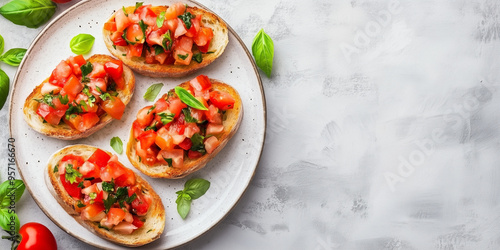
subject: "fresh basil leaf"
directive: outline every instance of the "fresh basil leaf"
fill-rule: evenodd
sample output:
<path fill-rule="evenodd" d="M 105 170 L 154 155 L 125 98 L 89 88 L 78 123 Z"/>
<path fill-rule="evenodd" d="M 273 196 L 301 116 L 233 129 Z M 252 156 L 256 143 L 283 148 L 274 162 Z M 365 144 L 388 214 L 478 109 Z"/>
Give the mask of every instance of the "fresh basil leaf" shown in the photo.
<path fill-rule="evenodd" d="M 205 137 L 199 134 L 200 133 L 195 133 L 191 138 L 192 143 L 191 150 L 201 152 L 199 153 L 205 154 L 206 152 L 206 150 L 203 142 Z"/>
<path fill-rule="evenodd" d="M 149 109 L 148 110 L 147 114 L 149 115 L 156 107 L 156 105 L 154 105 Z"/>
<path fill-rule="evenodd" d="M 0 8 L 0 14 L 15 24 L 25 26 L 29 28 L 37 28 L 49 20 L 54 14 L 56 10 L 56 4 L 49 0 L 13 0 L 6 4 Z"/>
<path fill-rule="evenodd" d="M 68 104 L 69 100 L 69 99 L 68 95 L 63 95 L 65 96 L 59 95 L 58 94 L 58 98 L 61 103 L 61 104 L 65 105 Z"/>
<path fill-rule="evenodd" d="M 94 43 L 95 39 L 96 38 L 89 34 L 79 34 L 77 35 L 71 39 L 70 44 L 70 48 L 72 52 L 79 55 L 88 53 L 91 49 Z"/>
<path fill-rule="evenodd" d="M 122 6 L 122 9 L 126 17 L 127 16 L 128 18 L 128 14 L 124 6 Z"/>
<path fill-rule="evenodd" d="M 201 63 L 203 61 L 202 54 L 203 53 L 197 53 L 193 55 L 193 58 L 196 62 Z"/>
<path fill-rule="evenodd" d="M 196 119 L 192 117 L 190 108 L 185 108 L 183 109 L 182 110 L 182 111 L 184 115 L 184 119 L 186 123 L 198 123 L 200 122 Z"/>
<path fill-rule="evenodd" d="M 102 94 L 99 96 L 101 100 L 102 99 L 104 101 L 108 100 L 106 99 L 111 99 L 111 94 L 107 92 L 103 94 Z"/>
<path fill-rule="evenodd" d="M 57 173 L 59 171 L 58 167 L 59 167 L 58 163 L 57 166 L 56 164 L 53 170 L 53 173 Z"/>
<path fill-rule="evenodd" d="M 14 179 L 16 180 L 8 180 L 3 182 L 0 186 L 0 207 L 3 208 L 8 208 L 11 202 L 18 202 L 25 190 L 25 185 L 23 181 L 18 179 Z M 14 200 L 12 200 L 12 197 L 14 197 Z"/>
<path fill-rule="evenodd" d="M 185 219 L 187 216 L 190 210 L 191 204 L 192 201 L 185 198 L 183 197 L 186 197 L 182 194 L 179 194 L 177 201 L 176 199 L 177 206 L 177 210 L 182 219 Z M 186 196 L 189 197 L 189 195 Z"/>
<path fill-rule="evenodd" d="M 262 28 L 257 34 L 254 39 L 252 45 L 252 53 L 255 59 L 257 66 L 265 72 L 268 77 L 270 77 L 272 69 L 274 53 L 274 45 L 272 40 L 269 35 L 266 34 Z"/>
<path fill-rule="evenodd" d="M 6 231 L 8 232 L 12 231 L 10 226 L 14 225 L 15 231 L 19 233 L 20 223 L 17 214 L 12 210 L 7 208 L 4 208 L 0 209 L 0 227 Z"/>
<path fill-rule="evenodd" d="M 79 183 L 77 187 L 78 187 L 83 189 L 84 187 L 83 181 Z"/>
<path fill-rule="evenodd" d="M 89 74 L 93 71 L 93 66 L 91 62 L 87 61 L 85 64 L 80 67 L 80 68 L 82 72 L 82 82 L 87 82 L 91 80 L 86 76 Z"/>
<path fill-rule="evenodd" d="M 143 40 L 146 36 L 146 30 L 148 26 L 148 25 L 145 24 L 143 20 L 140 20 L 139 23 L 139 25 L 142 31 L 144 36 L 143 35 Z M 137 38 L 136 39 L 137 41 Z"/>
<path fill-rule="evenodd" d="M 155 50 L 155 55 L 158 55 L 164 52 L 164 51 L 163 47 L 158 45 L 155 45 L 153 46 Z"/>
<path fill-rule="evenodd" d="M 1 69 L 0 70 L 0 110 L 2 109 L 7 99 L 7 97 L 9 93 L 9 84 L 10 80 L 7 74 Z"/>
<path fill-rule="evenodd" d="M 143 5 L 143 2 L 136 2 L 136 3 L 135 7 L 134 12 L 140 7 Z"/>
<path fill-rule="evenodd" d="M 189 195 L 193 200 L 198 198 L 202 196 L 206 193 L 210 186 L 210 182 L 204 179 L 200 178 L 189 179 L 185 184 L 184 191 L 184 193 Z"/>
<path fill-rule="evenodd" d="M 163 125 L 165 125 L 173 121 L 173 120 L 175 116 L 175 114 L 171 113 L 158 113 L 157 115 L 161 118 L 161 123 L 162 121 Z"/>
<path fill-rule="evenodd" d="M 4 39 L 0 34 L 0 54 L 2 54 L 4 50 Z"/>
<path fill-rule="evenodd" d="M 76 179 L 77 177 L 81 177 L 83 176 L 78 170 L 74 169 L 72 164 L 67 164 L 66 167 L 65 179 L 71 183 L 71 184 L 76 183 Z"/>
<path fill-rule="evenodd" d="M 27 50 L 22 48 L 15 48 L 9 50 L 4 54 L 1 57 L 0 55 L 0 60 L 12 66 L 19 66 Z"/>
<path fill-rule="evenodd" d="M 165 50 L 168 51 L 172 48 L 173 41 L 172 40 L 170 30 L 166 30 L 168 31 L 163 35 L 162 45 Z M 168 41 L 168 45 L 167 43 Z"/>
<path fill-rule="evenodd" d="M 195 18 L 196 16 L 187 11 L 187 5 L 185 11 L 183 14 L 178 16 L 178 18 L 179 18 L 183 21 L 185 25 L 188 30 L 191 28 L 192 22 L 191 24 L 191 19 Z"/>
<path fill-rule="evenodd" d="M 188 54 L 177 54 L 177 55 L 180 59 L 184 60 L 190 55 Z"/>
<path fill-rule="evenodd" d="M 46 94 L 42 96 L 42 99 L 33 99 L 36 101 L 40 103 L 44 103 L 48 105 L 53 108 L 55 108 L 55 104 L 54 106 L 53 101 L 54 97 L 52 93 L 53 92 Z"/>
<path fill-rule="evenodd" d="M 81 202 L 83 201 L 79 200 L 78 201 L 77 206 L 80 208 L 87 206 Z"/>
<path fill-rule="evenodd" d="M 117 200 L 115 196 L 111 194 L 109 194 L 107 198 L 108 199 L 103 200 L 103 202 L 105 209 L 105 213 L 107 214 L 109 210 L 116 201 Z"/>
<path fill-rule="evenodd" d="M 110 146 L 114 149 L 113 150 L 119 154 L 122 154 L 123 150 L 123 144 L 120 138 L 118 137 L 113 137 L 110 142 Z"/>
<path fill-rule="evenodd" d="M 131 194 L 133 195 L 125 199 L 126 202 L 130 204 L 137 198 L 137 196 L 134 192 L 134 194 Z"/>
<path fill-rule="evenodd" d="M 68 108 L 65 113 L 65 117 L 68 121 L 69 120 L 71 115 L 75 114 L 79 114 L 83 112 L 83 111 L 80 105 L 74 105 L 70 103 L 68 106 Z"/>
<path fill-rule="evenodd" d="M 102 182 L 102 190 L 108 192 L 113 192 L 114 190 L 115 184 L 114 186 L 114 182 L 112 179 L 111 182 Z"/>
<path fill-rule="evenodd" d="M 156 23 L 157 27 L 160 28 L 163 26 L 163 23 L 165 19 L 165 11 L 163 11 L 157 16 Z"/>
<path fill-rule="evenodd" d="M 124 29 L 122 36 L 122 37 L 128 44 L 135 45 L 136 43 L 136 41 L 129 41 L 127 38 L 127 32 L 128 28 Z M 123 54 L 124 56 L 127 54 Z"/>
<path fill-rule="evenodd" d="M 144 131 L 152 130 L 156 132 L 158 130 L 157 125 L 157 121 L 153 121 L 155 122 L 149 126 L 145 128 L 144 127 Z"/>
<path fill-rule="evenodd" d="M 181 87 L 177 86 L 174 89 L 176 94 L 178 95 L 182 102 L 193 108 L 201 110 L 208 110 L 208 108 L 206 107 L 198 100 L 191 94 L 185 89 Z"/>
<path fill-rule="evenodd" d="M 149 87 L 143 97 L 144 97 L 145 100 L 150 101 L 154 101 L 159 93 L 163 86 L 163 83 L 156 83 L 158 84 L 154 84 Z"/>

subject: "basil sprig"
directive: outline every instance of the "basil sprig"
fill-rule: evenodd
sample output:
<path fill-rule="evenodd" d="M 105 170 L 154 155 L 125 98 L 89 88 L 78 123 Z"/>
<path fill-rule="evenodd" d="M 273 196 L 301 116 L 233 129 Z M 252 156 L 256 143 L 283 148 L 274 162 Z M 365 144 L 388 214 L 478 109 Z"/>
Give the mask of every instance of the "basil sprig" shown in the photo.
<path fill-rule="evenodd" d="M 150 101 L 154 101 L 162 88 L 163 87 L 163 83 L 156 83 L 158 84 L 154 84 L 149 87 L 148 88 L 146 92 L 143 97 L 144 97 L 145 100 Z"/>
<path fill-rule="evenodd" d="M 23 58 L 27 50 L 22 48 L 15 48 L 8 50 L 6 53 L 0 56 L 0 60 L 12 66 L 19 66 L 19 65 Z"/>
<path fill-rule="evenodd" d="M 177 86 L 174 88 L 176 94 L 178 95 L 182 102 L 193 108 L 201 110 L 209 110 L 204 105 L 191 94 L 185 89 L 181 87 Z"/>
<path fill-rule="evenodd" d="M 71 39 L 70 44 L 70 48 L 72 52 L 79 55 L 88 53 L 91 49 L 94 43 L 95 39 L 92 35 L 88 34 L 79 34 L 77 35 Z"/>
<path fill-rule="evenodd" d="M 123 144 L 120 138 L 118 137 L 113 137 L 110 142 L 110 146 L 114 149 L 113 150 L 119 154 L 122 154 L 123 150 Z"/>
<path fill-rule="evenodd" d="M 184 219 L 186 218 L 190 210 L 192 200 L 198 199 L 206 193 L 210 186 L 210 182 L 204 179 L 199 178 L 195 178 L 187 181 L 184 186 L 184 189 L 176 192 L 178 196 L 176 200 L 177 210 L 180 216 Z"/>
<path fill-rule="evenodd" d="M 0 109 L 2 109 L 7 99 L 7 98 L 9 91 L 9 84 L 10 80 L 8 76 L 4 71 L 0 69 Z"/>
<path fill-rule="evenodd" d="M 37 28 L 49 20 L 54 14 L 56 10 L 56 4 L 49 0 L 13 0 L 6 4 L 0 8 L 0 14 L 15 24 L 25 26 L 29 28 Z"/>
<path fill-rule="evenodd" d="M 19 232 L 20 224 L 19 219 L 17 215 L 10 207 L 12 201 L 18 202 L 25 190 L 25 186 L 23 180 L 7 180 L 0 185 L 0 227 L 6 231 L 10 232 L 12 224 L 10 223 L 14 222 L 14 227 L 17 234 Z M 14 200 L 11 200 L 11 197 L 14 197 Z"/>
<path fill-rule="evenodd" d="M 272 68 L 274 53 L 274 45 L 272 40 L 269 35 L 266 34 L 262 28 L 257 34 L 254 39 L 252 45 L 252 53 L 255 59 L 257 66 L 265 72 L 268 77 L 272 76 L 271 75 Z"/>

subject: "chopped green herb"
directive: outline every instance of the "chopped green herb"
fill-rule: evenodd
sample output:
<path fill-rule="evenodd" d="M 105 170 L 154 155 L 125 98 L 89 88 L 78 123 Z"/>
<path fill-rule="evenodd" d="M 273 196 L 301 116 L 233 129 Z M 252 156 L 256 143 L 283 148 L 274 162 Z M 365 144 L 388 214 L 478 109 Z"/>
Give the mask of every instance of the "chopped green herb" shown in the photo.
<path fill-rule="evenodd" d="M 68 95 L 62 96 L 63 95 L 58 95 L 58 98 L 61 103 L 61 104 L 65 105 L 68 104 L 69 100 Z"/>
<path fill-rule="evenodd" d="M 122 9 L 126 17 L 127 16 L 128 18 L 128 14 L 124 6 L 122 6 Z"/>
<path fill-rule="evenodd" d="M 97 193 L 93 192 L 91 192 L 90 194 L 89 192 L 89 196 L 91 199 L 95 199 L 97 197 Z"/>
<path fill-rule="evenodd" d="M 83 181 L 79 183 L 77 187 L 81 188 L 85 188 L 84 187 Z"/>
<path fill-rule="evenodd" d="M 143 2 L 136 2 L 136 3 L 135 7 L 134 12 L 140 7 L 143 6 Z"/>
<path fill-rule="evenodd" d="M 59 167 L 58 163 L 57 166 L 56 164 L 53 170 L 53 173 L 55 173 L 59 171 L 58 167 Z"/>
<path fill-rule="evenodd" d="M 173 113 L 158 113 L 160 114 L 156 114 L 161 118 L 161 122 L 163 123 L 163 125 L 169 124 L 168 123 L 172 122 L 175 116 L 175 114 Z"/>
<path fill-rule="evenodd" d="M 102 190 L 108 192 L 113 192 L 114 190 L 114 185 L 115 187 L 114 180 L 111 180 L 111 182 L 102 182 Z"/>
<path fill-rule="evenodd" d="M 169 167 L 172 167 L 172 158 L 167 158 L 163 157 L 163 158 L 167 163 Z"/>
<path fill-rule="evenodd" d="M 78 170 L 74 169 L 72 164 L 67 164 L 65 169 L 66 171 L 65 175 L 65 179 L 71 183 L 71 184 L 76 183 L 76 179 L 77 177 L 81 177 L 83 176 Z"/>
<path fill-rule="evenodd" d="M 165 11 L 163 11 L 157 16 L 156 23 L 157 27 L 160 28 L 162 27 L 165 19 Z"/>
<path fill-rule="evenodd" d="M 206 152 L 206 150 L 203 142 L 205 138 L 205 137 L 199 134 L 200 133 L 195 133 L 191 138 L 192 143 L 191 150 L 201 152 L 199 153 L 205 154 Z"/>
<path fill-rule="evenodd" d="M 193 58 L 196 62 L 201 63 L 203 59 L 202 57 L 202 53 L 197 53 L 193 55 Z"/>
<path fill-rule="evenodd" d="M 171 36 L 170 30 L 168 30 L 163 36 L 162 44 L 163 48 L 167 51 L 171 50 L 171 49 L 173 42 Z M 168 45 L 167 43 L 168 41 Z"/>
<path fill-rule="evenodd" d="M 79 200 L 78 201 L 77 206 L 80 208 L 87 206 L 81 202 L 83 201 Z"/>
<path fill-rule="evenodd" d="M 177 54 L 177 55 L 180 59 L 184 60 L 190 55 L 188 54 L 183 54 L 185 55 L 181 54 Z"/>
<path fill-rule="evenodd" d="M 178 18 L 179 18 L 183 21 L 185 25 L 188 30 L 191 28 L 192 22 L 191 24 L 191 19 L 195 18 L 196 16 L 187 11 L 187 4 L 186 7 L 185 12 L 181 15 L 178 16 Z"/>
<path fill-rule="evenodd" d="M 156 45 L 153 46 L 155 50 L 155 55 L 158 55 L 164 52 L 164 51 L 163 47 Z"/>
<path fill-rule="evenodd" d="M 156 107 L 156 105 L 154 105 L 148 110 L 147 114 L 149 115 Z"/>

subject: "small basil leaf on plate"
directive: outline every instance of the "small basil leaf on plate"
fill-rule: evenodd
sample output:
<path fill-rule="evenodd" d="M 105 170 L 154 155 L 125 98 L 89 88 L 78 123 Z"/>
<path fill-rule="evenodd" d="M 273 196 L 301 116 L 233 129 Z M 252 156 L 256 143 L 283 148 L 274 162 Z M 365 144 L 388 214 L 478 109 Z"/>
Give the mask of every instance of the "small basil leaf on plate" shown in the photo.
<path fill-rule="evenodd" d="M 110 146 L 114 149 L 113 150 L 119 154 L 122 154 L 123 150 L 123 144 L 120 138 L 118 137 L 113 137 L 110 142 Z"/>
<path fill-rule="evenodd" d="M 210 182 L 204 179 L 199 178 L 195 178 L 195 179 L 188 180 L 185 185 L 184 192 L 189 195 L 192 199 L 197 199 L 206 193 L 210 186 Z"/>
<path fill-rule="evenodd" d="M 274 51 L 274 45 L 272 40 L 269 35 L 266 34 L 262 28 L 257 34 L 254 39 L 252 45 L 252 53 L 255 59 L 257 66 L 263 70 L 269 78 L 271 75 L 272 67 L 273 63 Z"/>
<path fill-rule="evenodd" d="M 158 94 L 162 88 L 163 87 L 163 83 L 156 83 L 158 84 L 154 84 L 149 87 L 144 95 L 144 99 L 151 102 L 155 100 Z"/>
<path fill-rule="evenodd" d="M 8 208 L 12 201 L 17 202 L 19 201 L 25 190 L 25 185 L 23 181 L 18 179 L 14 179 L 16 180 L 8 180 L 4 182 L 0 185 L 0 206 L 3 208 Z M 12 197 L 14 197 L 14 200 L 12 200 Z"/>
<path fill-rule="evenodd" d="M 79 55 L 88 53 L 91 49 L 94 43 L 95 39 L 92 35 L 88 34 L 79 34 L 72 38 L 70 42 L 70 48 L 72 52 Z"/>
<path fill-rule="evenodd" d="M 21 25 L 25 26 L 29 28 L 37 28 L 49 20 L 54 14 L 56 10 L 56 4 L 49 0 L 13 0 L 1 7 L 0 8 L 0 14 L 10 21 L 17 25 Z"/>
<path fill-rule="evenodd" d="M 9 91 L 9 78 L 6 73 L 2 70 L 0 68 L 0 110 L 2 109 L 7 99 L 7 98 Z"/>
<path fill-rule="evenodd" d="M 27 50 L 22 48 L 15 48 L 9 50 L 4 54 L 1 57 L 0 55 L 0 60 L 12 66 L 19 66 L 19 65 L 23 58 Z"/>
<path fill-rule="evenodd" d="M 174 88 L 175 92 L 181 100 L 183 102 L 189 106 L 196 109 L 203 110 L 208 110 L 208 108 L 206 107 L 198 100 L 191 94 L 185 89 L 181 87 L 177 86 Z"/>
<path fill-rule="evenodd" d="M 12 231 L 10 227 L 11 227 L 12 222 L 13 224 L 14 222 L 15 232 L 18 232 L 20 227 L 20 223 L 17 214 L 12 210 L 7 208 L 3 208 L 1 209 L 0 210 L 0 227 L 6 231 L 8 232 Z"/>
<path fill-rule="evenodd" d="M 185 219 L 190 211 L 191 203 L 192 202 L 188 194 L 179 194 L 177 201 L 176 199 L 177 206 L 177 210 L 182 219 Z"/>
<path fill-rule="evenodd" d="M 0 54 L 2 54 L 4 49 L 4 40 L 2 36 L 0 34 Z"/>

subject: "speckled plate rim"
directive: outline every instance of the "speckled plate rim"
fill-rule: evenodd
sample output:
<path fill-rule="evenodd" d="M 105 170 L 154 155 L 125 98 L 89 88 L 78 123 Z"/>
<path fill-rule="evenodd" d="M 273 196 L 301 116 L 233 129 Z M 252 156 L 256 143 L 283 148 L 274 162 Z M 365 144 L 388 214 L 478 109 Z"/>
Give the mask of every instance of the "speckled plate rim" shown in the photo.
<path fill-rule="evenodd" d="M 205 6 L 193 0 L 184 0 L 200 6 L 200 7 L 213 13 L 226 23 L 229 31 L 236 39 L 237 41 L 244 50 L 252 65 L 254 71 L 257 77 L 259 87 L 262 98 L 264 130 L 262 134 L 260 150 L 254 171 L 245 186 L 244 190 L 239 197 L 221 219 L 206 230 L 197 235 L 195 235 L 187 241 L 178 245 L 172 247 L 179 247 L 186 244 L 195 239 L 205 234 L 225 219 L 230 212 L 234 209 L 246 192 L 250 183 L 254 176 L 261 158 L 264 146 L 267 129 L 267 110 L 265 94 L 260 74 L 250 52 L 240 37 L 226 21 Z M 77 235 L 68 230 L 48 213 L 41 203 L 33 194 L 33 192 L 30 187 L 26 185 L 28 191 L 37 205 L 48 218 L 62 230 L 77 239 L 85 243 L 95 247 L 102 248 L 102 246 L 95 244 L 95 243 Z M 33 48 L 39 41 L 45 31 L 74 9 L 84 4 L 94 0 L 82 0 L 67 9 L 47 24 L 34 39 L 27 50 L 26 54 L 30 54 Z M 21 62 L 17 70 L 13 79 L 12 92 L 9 98 L 9 133 L 11 138 L 13 136 L 12 123 L 13 101 L 14 94 L 16 90 L 18 78 L 24 66 L 26 56 L 25 56 Z M 21 170 L 18 166 L 17 170 L 20 174 L 23 181 L 25 180 Z M 15 158 L 16 166 L 19 165 L 17 155 Z"/>

